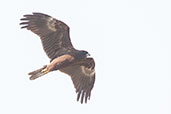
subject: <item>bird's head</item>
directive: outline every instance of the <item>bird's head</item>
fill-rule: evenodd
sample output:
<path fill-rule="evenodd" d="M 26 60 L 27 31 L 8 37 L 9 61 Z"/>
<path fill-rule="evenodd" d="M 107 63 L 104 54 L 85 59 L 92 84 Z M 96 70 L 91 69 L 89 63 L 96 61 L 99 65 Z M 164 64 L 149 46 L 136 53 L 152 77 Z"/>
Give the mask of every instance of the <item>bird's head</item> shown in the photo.
<path fill-rule="evenodd" d="M 91 55 L 86 51 L 82 50 L 81 52 L 80 50 L 80 54 L 85 57 L 89 57 Z"/>
<path fill-rule="evenodd" d="M 78 50 L 76 51 L 75 51 L 74 55 L 76 59 L 83 59 L 89 57 L 91 55 L 86 51 L 82 50 Z"/>

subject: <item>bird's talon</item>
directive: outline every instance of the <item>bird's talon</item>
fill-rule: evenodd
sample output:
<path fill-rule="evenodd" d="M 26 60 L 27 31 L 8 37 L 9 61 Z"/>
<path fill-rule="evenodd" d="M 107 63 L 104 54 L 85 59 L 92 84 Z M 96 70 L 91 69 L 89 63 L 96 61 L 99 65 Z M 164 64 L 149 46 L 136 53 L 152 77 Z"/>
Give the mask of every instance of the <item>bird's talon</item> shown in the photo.
<path fill-rule="evenodd" d="M 46 68 L 41 71 L 44 75 L 45 74 L 49 72 L 47 68 Z"/>

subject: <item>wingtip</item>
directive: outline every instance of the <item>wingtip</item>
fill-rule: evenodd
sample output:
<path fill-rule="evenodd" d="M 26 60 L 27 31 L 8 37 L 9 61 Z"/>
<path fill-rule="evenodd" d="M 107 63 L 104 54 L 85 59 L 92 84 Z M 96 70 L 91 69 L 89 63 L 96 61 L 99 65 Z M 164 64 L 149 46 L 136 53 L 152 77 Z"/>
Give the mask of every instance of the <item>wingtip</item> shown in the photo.
<path fill-rule="evenodd" d="M 21 26 L 23 27 L 19 27 L 22 29 L 29 27 L 27 26 Z"/>
<path fill-rule="evenodd" d="M 28 18 L 22 18 L 19 20 L 23 21 L 28 20 Z"/>
<path fill-rule="evenodd" d="M 29 22 L 21 22 L 20 25 L 29 24 Z"/>

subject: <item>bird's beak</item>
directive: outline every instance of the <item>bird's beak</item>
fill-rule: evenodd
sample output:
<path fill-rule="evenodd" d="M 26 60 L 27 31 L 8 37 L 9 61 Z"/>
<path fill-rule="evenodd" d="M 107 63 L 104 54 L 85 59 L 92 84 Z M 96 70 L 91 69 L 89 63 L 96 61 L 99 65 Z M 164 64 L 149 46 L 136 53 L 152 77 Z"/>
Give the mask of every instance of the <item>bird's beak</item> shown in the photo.
<path fill-rule="evenodd" d="M 87 54 L 87 57 L 91 56 L 88 52 Z"/>

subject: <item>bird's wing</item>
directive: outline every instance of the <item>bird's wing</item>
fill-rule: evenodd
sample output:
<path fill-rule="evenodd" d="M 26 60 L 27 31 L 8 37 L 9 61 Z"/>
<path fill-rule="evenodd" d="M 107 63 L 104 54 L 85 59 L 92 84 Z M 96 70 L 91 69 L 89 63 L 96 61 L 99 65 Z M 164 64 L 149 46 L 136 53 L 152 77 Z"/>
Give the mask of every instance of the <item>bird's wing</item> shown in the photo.
<path fill-rule="evenodd" d="M 65 73 L 71 76 L 71 78 L 73 82 L 74 86 L 76 90 L 77 96 L 77 100 L 78 102 L 81 97 L 81 103 L 83 103 L 84 99 L 86 104 L 87 102 L 88 97 L 90 100 L 91 92 L 91 91 L 94 85 L 95 79 L 95 63 L 93 59 L 94 58 L 88 58 L 84 60 L 81 63 L 69 66 L 65 68 L 61 69 L 60 70 L 60 71 Z"/>
<path fill-rule="evenodd" d="M 52 59 L 55 58 L 58 51 L 59 50 L 62 48 L 73 48 L 70 38 L 69 33 L 69 28 L 65 23 L 50 16 L 45 14 L 39 13 L 35 13 L 28 15 L 24 15 L 24 18 L 21 19 L 22 23 L 21 21 L 20 25 L 24 25 L 20 28 L 28 28 L 26 29 L 30 30 L 39 36 L 41 40 L 43 47 L 43 48 L 46 53 L 48 57 Z"/>

